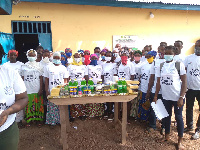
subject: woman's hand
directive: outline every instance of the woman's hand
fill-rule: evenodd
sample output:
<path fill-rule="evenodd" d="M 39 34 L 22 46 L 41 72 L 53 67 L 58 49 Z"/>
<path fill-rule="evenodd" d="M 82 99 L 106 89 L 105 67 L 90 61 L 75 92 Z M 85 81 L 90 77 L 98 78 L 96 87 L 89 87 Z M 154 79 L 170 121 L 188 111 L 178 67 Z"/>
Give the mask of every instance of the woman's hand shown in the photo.
<path fill-rule="evenodd" d="M 153 102 L 157 103 L 155 102 L 157 102 L 157 97 L 154 96 Z"/>
<path fill-rule="evenodd" d="M 9 113 L 7 110 L 5 110 L 1 113 L 0 118 L 0 127 L 5 123 L 8 117 Z"/>
<path fill-rule="evenodd" d="M 179 108 L 183 106 L 183 98 L 181 96 L 177 102 L 177 107 L 179 107 Z"/>

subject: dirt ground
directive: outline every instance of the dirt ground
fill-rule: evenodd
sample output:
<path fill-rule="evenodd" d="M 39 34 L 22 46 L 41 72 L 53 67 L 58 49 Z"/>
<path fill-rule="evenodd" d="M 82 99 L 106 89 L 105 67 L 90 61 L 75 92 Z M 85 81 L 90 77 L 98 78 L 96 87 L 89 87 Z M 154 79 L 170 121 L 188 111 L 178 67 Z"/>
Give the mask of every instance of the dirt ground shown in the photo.
<path fill-rule="evenodd" d="M 74 123 L 70 123 L 71 127 L 71 131 L 69 133 L 69 137 L 68 141 L 70 150 L 159 150 L 163 149 L 168 150 L 176 150 L 177 135 L 176 126 L 175 128 L 174 123 L 172 123 L 171 130 L 171 141 L 163 143 L 159 141 L 163 138 L 158 131 L 154 131 L 153 133 L 149 134 L 145 132 L 146 123 L 142 123 L 137 121 L 132 120 L 130 124 L 127 127 L 128 136 L 127 138 L 127 142 L 124 146 L 120 144 L 121 140 L 121 129 L 119 124 L 115 129 L 114 122 L 109 122 L 105 120 L 92 119 L 83 121 L 76 119 Z M 19 150 L 62 150 L 62 146 L 60 143 L 60 126 L 58 125 L 51 129 L 47 124 L 39 128 L 35 125 L 31 125 L 33 126 L 20 129 L 20 135 Z M 184 143 L 183 143 L 187 150 L 200 150 L 200 139 L 195 141 L 190 139 L 194 131 L 188 133 L 184 133 Z M 194 114 L 194 126 L 196 125 L 196 121 L 198 117 L 199 113 L 198 103 L 195 101 Z M 185 121 L 185 108 L 184 106 L 183 116 Z M 173 116 L 172 122 L 174 119 L 174 114 Z M 158 130 L 159 128 L 159 122 L 158 124 Z"/>

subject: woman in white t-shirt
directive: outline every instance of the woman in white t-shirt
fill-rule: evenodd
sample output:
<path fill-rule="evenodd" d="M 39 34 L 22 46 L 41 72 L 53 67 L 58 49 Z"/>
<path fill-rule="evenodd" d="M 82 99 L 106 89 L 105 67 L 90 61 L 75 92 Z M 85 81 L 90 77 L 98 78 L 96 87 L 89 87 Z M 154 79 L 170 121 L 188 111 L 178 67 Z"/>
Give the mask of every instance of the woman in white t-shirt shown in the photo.
<path fill-rule="evenodd" d="M 73 62 L 68 66 L 69 76 L 71 81 L 74 82 L 75 80 L 78 81 L 78 84 L 81 85 L 81 82 L 83 78 L 85 78 L 87 82 L 88 81 L 88 77 L 87 66 L 83 65 L 83 64 L 80 57 L 81 57 L 79 53 L 77 52 L 73 55 L 72 59 L 73 57 Z M 85 119 L 86 116 L 85 111 L 85 105 L 81 104 L 77 104 L 75 105 L 71 105 L 70 108 L 70 114 L 73 119 L 70 120 L 73 120 L 78 117 L 82 118 L 80 119 Z"/>
<path fill-rule="evenodd" d="M 0 117 L 0 149 L 5 150 L 16 150 L 18 149 L 19 135 L 19 130 L 16 123 L 15 122 L 16 113 L 23 109 L 24 109 L 27 104 L 28 101 L 28 97 L 26 92 L 26 88 L 24 83 L 18 72 L 14 70 L 12 70 L 3 66 L 0 66 Z M 3 48 L 0 43 L 0 64 L 4 53 L 5 55 Z"/>
<path fill-rule="evenodd" d="M 91 57 L 91 61 L 90 65 L 87 66 L 87 68 L 89 79 L 90 79 L 94 82 L 95 86 L 100 79 L 101 79 L 102 75 L 102 66 L 97 64 L 98 56 L 95 54 L 93 54 L 89 57 Z M 92 103 L 90 104 L 86 104 L 86 110 L 87 116 L 92 117 L 99 117 L 103 115 L 104 111 L 104 109 L 103 104 L 99 103 Z"/>
<path fill-rule="evenodd" d="M 184 125 L 182 115 L 184 100 L 184 96 L 187 88 L 186 73 L 185 67 L 183 63 L 181 62 L 177 62 L 173 61 L 173 59 L 175 52 L 175 47 L 173 46 L 169 46 L 165 47 L 165 53 L 164 57 L 166 61 L 166 62 L 161 64 L 158 68 L 159 71 L 156 72 L 157 76 L 156 93 L 155 91 L 154 102 L 158 101 L 157 100 L 158 94 L 161 88 L 162 92 L 163 102 L 167 111 L 169 115 L 169 116 L 164 118 L 165 128 L 165 141 L 169 140 L 170 128 L 171 122 L 172 108 L 174 105 L 175 120 L 176 118 L 178 133 L 178 149 L 183 149 L 182 140 L 184 129 Z"/>
<path fill-rule="evenodd" d="M 138 119 L 142 120 L 147 121 L 149 117 L 150 107 L 150 101 L 145 98 L 147 92 L 148 86 L 150 75 L 150 69 L 152 64 L 153 66 L 153 62 L 156 56 L 157 52 L 153 51 L 149 51 L 146 55 L 147 63 L 143 65 L 142 66 L 140 70 L 140 79 L 141 83 L 140 84 L 142 95 L 140 101 L 139 99 L 138 115 Z"/>
<path fill-rule="evenodd" d="M 140 70 L 142 66 L 144 63 L 143 64 L 140 60 L 142 56 L 142 52 L 140 50 L 136 50 L 134 53 L 133 59 L 134 61 L 132 62 L 134 66 L 135 70 L 134 82 L 135 81 L 139 81 L 140 77 Z M 132 104 L 130 112 L 130 116 L 135 118 L 136 120 L 138 113 L 138 108 L 140 96 L 142 95 L 142 92 L 140 91 L 140 87 L 139 85 L 138 92 L 138 96 L 131 101 Z"/>
<path fill-rule="evenodd" d="M 102 72 L 103 77 L 102 80 L 103 78 L 103 83 L 106 84 L 110 84 L 108 83 L 113 82 L 113 76 L 117 76 L 117 65 L 118 64 L 114 63 L 111 62 L 112 52 L 108 51 L 107 53 L 106 51 L 106 56 L 105 58 L 106 62 L 103 66 L 103 74 Z M 104 117 L 108 117 L 106 116 L 110 117 L 107 119 L 113 119 L 113 103 L 106 103 L 106 107 L 104 108 L 106 108 L 105 112 Z"/>
<path fill-rule="evenodd" d="M 27 92 L 29 100 L 25 110 L 25 119 L 27 123 L 27 126 L 30 126 L 30 123 L 33 122 L 37 122 L 39 127 L 41 124 L 42 120 L 43 122 L 44 116 L 43 98 L 42 95 L 43 90 L 42 83 L 42 71 L 38 61 L 37 63 L 36 61 L 37 57 L 37 52 L 34 50 L 28 50 L 26 55 L 29 61 L 23 65 L 22 64 L 21 74 L 27 89 Z"/>
<path fill-rule="evenodd" d="M 9 50 L 8 55 L 8 57 L 10 61 L 7 62 L 2 65 L 7 68 L 13 69 L 19 72 L 20 75 L 21 70 L 21 66 L 25 63 L 23 63 L 19 61 L 17 61 L 18 53 L 18 51 L 14 50 Z"/>
<path fill-rule="evenodd" d="M 44 71 L 43 77 L 44 75 L 45 79 L 45 89 L 47 97 L 50 93 L 52 89 L 53 88 L 59 85 L 62 85 L 68 82 L 69 74 L 66 68 L 66 67 L 61 64 L 61 56 L 60 52 L 55 52 L 53 55 L 53 65 L 48 65 Z M 60 123 L 60 118 L 59 107 L 53 103 L 52 104 L 49 100 L 47 103 L 46 124 L 55 125 Z"/>
<path fill-rule="evenodd" d="M 21 66 L 24 64 L 21 62 L 16 60 L 18 56 L 18 51 L 14 50 L 9 50 L 8 55 L 8 57 L 10 61 L 7 62 L 2 65 L 6 68 L 14 69 L 15 70 L 20 74 L 21 74 Z M 22 121 L 24 118 L 24 110 L 22 110 L 16 114 L 16 122 L 20 123 L 17 125 L 22 126 L 24 125 L 22 125 Z"/>

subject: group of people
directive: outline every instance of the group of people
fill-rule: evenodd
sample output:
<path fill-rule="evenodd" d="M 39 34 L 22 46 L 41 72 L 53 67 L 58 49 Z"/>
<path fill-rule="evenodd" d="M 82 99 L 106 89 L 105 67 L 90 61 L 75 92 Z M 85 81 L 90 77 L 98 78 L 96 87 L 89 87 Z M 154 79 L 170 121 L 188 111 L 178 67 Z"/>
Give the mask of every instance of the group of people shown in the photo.
<path fill-rule="evenodd" d="M 200 102 L 200 64 L 198 61 L 200 58 L 200 39 L 195 44 L 195 53 L 186 57 L 180 53 L 184 45 L 182 41 L 175 41 L 174 45 L 167 46 L 167 42 L 161 42 L 156 52 L 152 49 L 151 45 L 146 45 L 142 51 L 135 48 L 122 47 L 118 43 L 111 52 L 107 47 L 102 50 L 95 46 L 93 55 L 89 50 L 79 50 L 74 52 L 69 48 L 53 53 L 47 50 L 44 50 L 42 46 L 38 46 L 35 51 L 32 49 L 27 51 L 28 62 L 24 64 L 17 61 L 18 51 L 14 50 L 9 50 L 8 55 L 9 61 L 1 66 L 17 70 L 22 78 L 26 87 L 28 98 L 28 103 L 25 108 L 18 112 L 16 118 L 16 122 L 20 122 L 24 119 L 29 127 L 33 121 L 40 127 L 43 122 L 50 125 L 55 125 L 60 123 L 59 107 L 47 100 L 47 97 L 50 93 L 53 87 L 59 85 L 68 83 L 70 81 L 76 81 L 80 84 L 84 78 L 87 82 L 90 78 L 96 85 L 101 79 L 104 85 L 113 82 L 113 77 L 116 76 L 120 79 L 140 81 L 138 92 L 138 96 L 128 104 L 128 116 L 140 120 L 149 122 L 147 129 L 148 133 L 156 129 L 156 116 L 151 106 L 152 101 L 156 103 L 158 99 L 161 99 L 169 115 L 161 121 L 162 127 L 161 134 L 165 129 L 165 140 L 169 140 L 170 127 L 171 123 L 172 108 L 174 107 L 175 118 L 177 123 L 178 137 L 178 148 L 183 149 L 182 141 L 183 133 L 193 130 L 193 109 L 195 98 Z M 78 117 L 83 120 L 93 117 L 113 119 L 113 103 L 108 103 L 104 104 L 99 104 L 73 105 L 69 106 L 70 113 L 70 121 L 74 121 Z M 186 123 L 187 127 L 184 130 L 184 124 L 182 116 L 183 106 L 185 102 L 186 97 Z M 200 130 L 200 115 L 199 118 L 193 139 L 198 139 Z"/>

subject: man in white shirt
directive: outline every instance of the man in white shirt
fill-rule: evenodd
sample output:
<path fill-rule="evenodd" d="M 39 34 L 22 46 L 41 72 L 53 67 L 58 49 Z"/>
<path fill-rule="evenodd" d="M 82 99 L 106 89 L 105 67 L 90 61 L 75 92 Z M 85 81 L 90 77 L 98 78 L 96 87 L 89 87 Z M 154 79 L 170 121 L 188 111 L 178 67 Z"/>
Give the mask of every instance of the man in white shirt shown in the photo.
<path fill-rule="evenodd" d="M 193 109 L 195 98 L 197 99 L 199 105 L 200 103 L 200 40 L 198 40 L 195 45 L 195 53 L 186 57 L 185 62 L 185 66 L 187 70 L 187 86 L 188 90 L 186 94 L 186 122 L 187 126 L 184 130 L 185 132 L 193 130 Z M 195 134 L 191 137 L 194 139 L 198 139 L 199 138 L 200 128 L 200 116 L 199 114 L 198 120 L 196 126 Z"/>
<path fill-rule="evenodd" d="M 185 56 L 181 54 L 181 51 L 183 47 L 183 42 L 178 40 L 179 41 L 175 41 L 174 45 L 176 48 L 175 55 L 173 59 L 175 61 L 177 61 L 184 62 L 185 58 Z"/>

